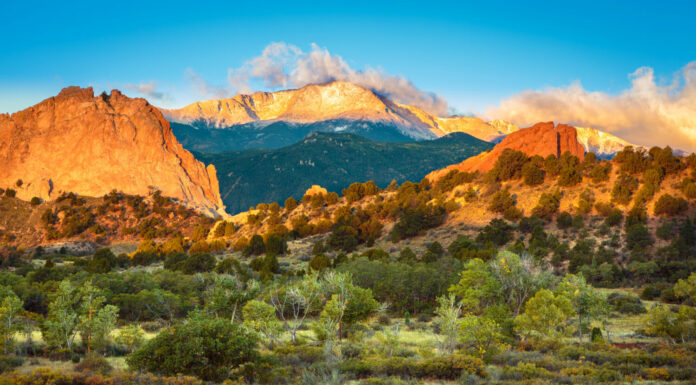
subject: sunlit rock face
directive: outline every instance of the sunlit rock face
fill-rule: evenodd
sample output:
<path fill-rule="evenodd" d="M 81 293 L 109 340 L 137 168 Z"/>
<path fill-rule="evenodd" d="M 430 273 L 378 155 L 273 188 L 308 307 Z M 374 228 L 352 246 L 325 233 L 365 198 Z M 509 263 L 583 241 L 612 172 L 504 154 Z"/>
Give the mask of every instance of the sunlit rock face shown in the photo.
<path fill-rule="evenodd" d="M 578 139 L 577 131 L 575 127 L 563 124 L 559 124 L 555 126 L 553 122 L 543 122 L 517 131 L 508 135 L 489 152 L 485 152 L 459 163 L 440 170 L 435 171 L 426 177 L 431 180 L 436 180 L 445 175 L 451 170 L 468 171 L 466 172 L 477 171 L 486 172 L 493 168 L 496 161 L 505 149 L 511 149 L 521 151 L 530 156 L 537 155 L 544 157 L 554 155 L 558 157 L 567 151 L 576 156 L 582 161 L 584 157 L 585 149 Z"/>
<path fill-rule="evenodd" d="M 249 95 L 238 95 L 232 98 L 197 102 L 182 108 L 170 110 L 162 109 L 164 115 L 169 121 L 207 128 L 225 128 L 247 123 L 281 121 L 300 123 L 308 123 L 331 120 L 348 120 L 380 122 L 397 126 L 404 135 L 416 140 L 432 139 L 456 132 L 464 132 L 483 140 L 489 141 L 517 130 L 516 126 L 503 121 L 486 122 L 478 118 L 465 116 L 436 117 L 414 106 L 399 104 L 370 90 L 348 82 L 336 81 L 323 84 L 312 84 L 299 89 L 273 92 L 259 92 Z"/>
<path fill-rule="evenodd" d="M 335 81 L 325 84 L 309 85 L 299 89 L 274 92 L 259 92 L 249 95 L 238 95 L 232 98 L 197 102 L 180 109 L 172 110 L 161 109 L 166 118 L 174 122 L 213 128 L 224 128 L 252 122 L 281 121 L 304 123 L 338 119 L 370 121 L 389 123 L 399 126 L 405 135 L 417 140 L 436 138 L 427 124 L 416 117 L 407 109 L 367 89 L 348 82 Z"/>
<path fill-rule="evenodd" d="M 639 147 L 641 146 L 636 146 L 622 139 L 608 133 L 593 128 L 585 127 L 576 127 L 578 138 L 578 140 L 588 152 L 593 152 L 598 156 L 604 158 L 610 158 L 627 146 Z"/>
<path fill-rule="evenodd" d="M 56 198 L 63 192 L 73 192 L 89 196 L 101 196 L 115 189 L 130 194 L 146 195 L 154 189 L 160 189 L 163 195 L 180 199 L 193 207 L 212 215 L 223 210 L 215 168 L 211 165 L 207 167 L 182 147 L 173 135 L 169 124 L 158 110 L 143 99 L 132 99 L 115 90 L 108 95 L 95 96 L 91 88 L 68 87 L 56 96 L 45 100 L 34 106 L 11 115 L 4 114 L 0 116 L 0 187 L 17 189 L 17 196 L 25 200 L 35 196 L 48 200 Z M 21 178 L 21 186 L 16 185 Z"/>

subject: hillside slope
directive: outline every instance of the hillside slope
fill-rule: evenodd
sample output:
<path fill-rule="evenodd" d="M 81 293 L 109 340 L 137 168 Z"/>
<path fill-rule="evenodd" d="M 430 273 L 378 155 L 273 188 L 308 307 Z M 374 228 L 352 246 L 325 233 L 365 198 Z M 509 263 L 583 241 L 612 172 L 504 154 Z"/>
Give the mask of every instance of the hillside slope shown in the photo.
<path fill-rule="evenodd" d="M 299 199 L 310 186 L 318 184 L 332 191 L 339 192 L 352 183 L 373 180 L 383 188 L 395 179 L 400 182 L 407 180 L 420 180 L 430 171 L 460 161 L 490 148 L 490 144 L 462 133 L 453 134 L 436 140 L 408 143 L 379 143 L 351 134 L 313 133 L 294 145 L 277 150 L 251 150 L 218 154 L 197 154 L 198 159 L 214 165 L 219 172 L 222 199 L 231 214 L 262 202 L 283 202 L 289 195 Z"/>

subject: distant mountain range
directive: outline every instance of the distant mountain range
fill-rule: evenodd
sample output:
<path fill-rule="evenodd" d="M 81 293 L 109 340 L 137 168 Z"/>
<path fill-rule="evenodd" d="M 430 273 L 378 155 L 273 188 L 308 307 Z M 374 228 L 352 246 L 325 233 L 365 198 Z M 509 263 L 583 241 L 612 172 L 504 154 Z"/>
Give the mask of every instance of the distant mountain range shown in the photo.
<path fill-rule="evenodd" d="M 236 213 L 262 202 L 282 202 L 289 196 L 300 199 L 306 190 L 316 184 L 338 193 L 353 182 L 375 181 L 381 187 L 387 186 L 392 180 L 403 181 L 419 181 L 429 172 L 463 160 L 492 148 L 491 144 L 464 133 L 455 133 L 435 140 L 406 143 L 379 143 L 354 134 L 312 133 L 294 145 L 274 150 L 262 150 L 256 149 L 215 154 L 194 153 L 199 160 L 215 166 L 218 171 L 222 199 L 229 213 Z"/>
<path fill-rule="evenodd" d="M 356 134 L 371 140 L 381 142 L 413 142 L 413 138 L 406 136 L 393 124 L 376 121 L 361 121 L 342 119 L 337 119 L 307 123 L 299 123 L 282 121 L 258 122 L 241 124 L 225 129 L 210 128 L 212 129 L 198 128 L 190 125 L 172 122 L 172 130 L 179 141 L 189 150 L 202 152 L 213 153 L 259 148 L 276 149 L 294 144 L 312 132 L 347 133 Z"/>
<path fill-rule="evenodd" d="M 519 127 L 509 122 L 497 120 L 487 122 L 479 118 L 466 116 L 436 117 L 416 107 L 399 104 L 370 90 L 348 82 L 336 81 L 323 84 L 309 85 L 299 89 L 274 92 L 259 92 L 249 95 L 238 95 L 232 98 L 197 102 L 180 109 L 161 109 L 164 116 L 173 123 L 172 127 L 177 137 L 188 149 L 206 152 L 220 152 L 253 148 L 263 148 L 274 149 L 293 144 L 311 132 L 344 132 L 357 134 L 372 140 L 384 142 L 402 142 L 433 139 L 455 132 L 464 132 L 482 140 L 497 143 L 511 133 L 518 131 Z M 579 141 L 585 148 L 601 157 L 610 157 L 630 143 L 613 135 L 591 128 L 577 127 Z"/>

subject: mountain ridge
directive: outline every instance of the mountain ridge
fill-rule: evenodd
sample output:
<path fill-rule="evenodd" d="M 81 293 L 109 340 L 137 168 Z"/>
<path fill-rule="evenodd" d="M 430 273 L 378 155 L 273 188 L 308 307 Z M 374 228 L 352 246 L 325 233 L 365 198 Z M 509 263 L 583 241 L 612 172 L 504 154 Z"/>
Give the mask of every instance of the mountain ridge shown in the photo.
<path fill-rule="evenodd" d="M 339 192 L 353 183 L 374 180 L 380 187 L 385 187 L 394 179 L 400 182 L 411 180 L 421 180 L 428 172 L 465 159 L 480 152 L 491 148 L 490 144 L 463 133 L 455 133 L 435 140 L 404 143 L 384 143 L 372 141 L 355 134 L 314 132 L 297 143 L 275 150 L 254 149 L 216 154 L 195 153 L 197 158 L 215 165 L 219 173 L 222 200 L 231 214 L 265 202 L 283 202 L 287 197 L 302 198 L 305 191 L 313 185 L 320 185 L 330 191 Z"/>
<path fill-rule="evenodd" d="M 495 124 L 491 126 L 479 118 L 466 116 L 436 117 L 417 107 L 396 103 L 386 97 L 366 88 L 344 81 L 334 81 L 322 84 L 311 84 L 298 89 L 237 95 L 231 98 L 196 102 L 179 109 L 160 109 L 165 117 L 172 122 L 190 125 L 199 128 L 229 128 L 251 123 L 268 124 L 278 121 L 298 123 L 313 123 L 322 121 L 339 120 L 370 121 L 393 125 L 401 130 L 402 134 L 414 140 L 434 139 L 455 132 L 464 132 L 486 141 L 511 132 L 504 124 Z M 489 133 L 488 126 L 495 128 Z"/>
<path fill-rule="evenodd" d="M 486 121 L 478 117 L 454 115 L 445 117 L 434 116 L 417 107 L 393 102 L 388 98 L 366 88 L 344 81 L 335 81 L 321 84 L 312 84 L 297 89 L 241 94 L 225 99 L 199 101 L 178 109 L 160 109 L 165 117 L 172 122 L 198 128 L 226 130 L 239 132 L 241 136 L 230 141 L 240 144 L 227 150 L 255 147 L 277 148 L 288 145 L 312 131 L 339 132 L 342 126 L 353 125 L 352 132 L 380 141 L 400 141 L 433 139 L 455 132 L 464 132 L 482 140 L 497 143 L 506 136 L 520 129 L 516 124 L 502 120 Z M 606 132 L 587 127 L 576 127 L 579 139 L 588 150 L 603 158 L 612 156 L 630 143 Z M 248 139 L 244 136 L 263 136 L 267 129 L 278 129 L 278 124 L 297 129 L 302 132 L 284 141 Z M 356 126 L 361 123 L 381 125 L 376 129 L 362 131 Z M 202 137 L 210 133 L 198 132 Z M 221 137 L 226 135 L 218 132 L 216 136 Z M 191 130 L 187 136 L 192 137 Z"/>

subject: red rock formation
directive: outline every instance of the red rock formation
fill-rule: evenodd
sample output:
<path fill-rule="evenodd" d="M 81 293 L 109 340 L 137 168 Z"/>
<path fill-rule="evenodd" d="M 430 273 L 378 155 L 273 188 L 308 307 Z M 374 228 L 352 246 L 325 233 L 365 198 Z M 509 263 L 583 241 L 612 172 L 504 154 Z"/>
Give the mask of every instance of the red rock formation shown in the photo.
<path fill-rule="evenodd" d="M 143 99 L 133 99 L 123 95 L 117 90 L 95 97 L 92 88 L 68 87 L 56 96 L 45 100 L 34 106 L 11 115 L 0 113 L 0 187 L 16 188 L 18 197 L 26 199 L 36 196 L 50 200 L 65 192 L 73 192 L 89 196 L 101 196 L 115 189 L 131 194 L 145 195 L 153 188 L 160 189 L 163 195 L 180 199 L 193 207 L 211 214 L 223 211 L 215 168 L 211 165 L 207 167 L 182 147 L 173 135 L 169 124 L 158 110 Z M 21 187 L 15 187 L 20 178 L 23 182 Z"/>
<path fill-rule="evenodd" d="M 578 141 L 575 127 L 559 123 L 555 128 L 553 122 L 545 122 L 511 133 L 490 151 L 465 160 L 461 163 L 433 172 L 426 177 L 432 180 L 436 180 L 443 176 L 453 169 L 470 172 L 475 170 L 486 172 L 493 168 L 496 161 L 505 148 L 521 151 L 530 156 L 535 155 L 547 156 L 552 154 L 558 157 L 567 151 L 576 156 L 582 161 L 584 157 L 585 149 Z"/>

